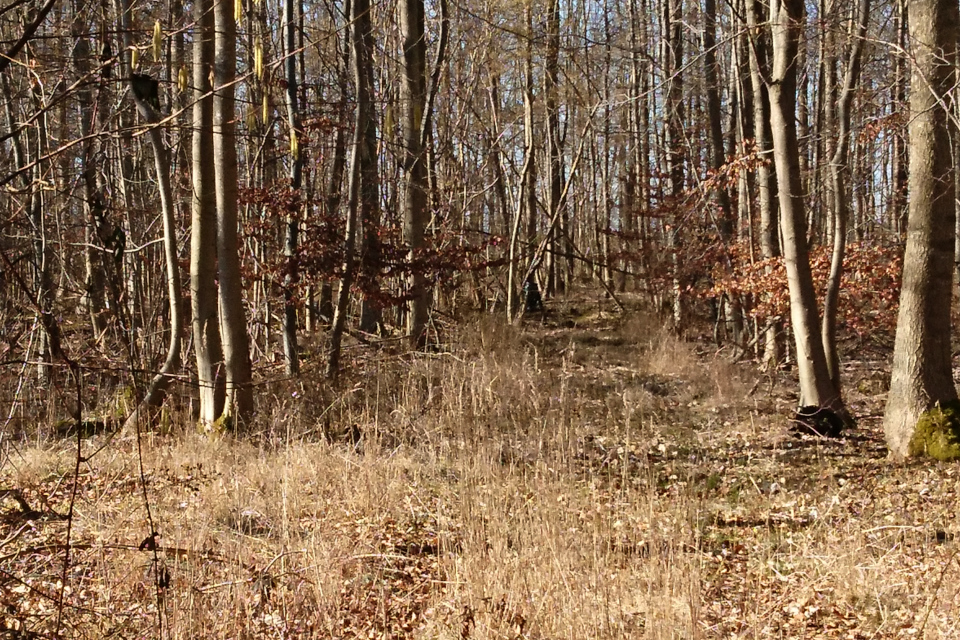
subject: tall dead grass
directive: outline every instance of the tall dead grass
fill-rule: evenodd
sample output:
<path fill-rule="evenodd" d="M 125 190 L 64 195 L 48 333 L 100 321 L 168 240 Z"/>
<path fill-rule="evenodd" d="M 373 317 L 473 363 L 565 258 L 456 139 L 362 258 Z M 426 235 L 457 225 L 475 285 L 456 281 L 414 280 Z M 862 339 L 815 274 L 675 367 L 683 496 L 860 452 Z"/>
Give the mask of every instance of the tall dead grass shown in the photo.
<path fill-rule="evenodd" d="M 744 388 L 731 364 L 697 355 L 692 346 L 653 325 L 630 322 L 608 325 L 590 343 L 557 331 L 525 331 L 486 320 L 469 329 L 451 351 L 370 363 L 362 377 L 302 408 L 288 389 L 261 414 L 261 431 L 283 435 L 275 439 L 205 438 L 187 431 L 175 437 L 150 436 L 143 441 L 151 510 L 161 536 L 161 561 L 171 580 L 160 601 L 167 637 L 468 638 L 639 638 L 792 637 L 782 620 L 828 600 L 870 617 L 874 629 L 892 623 L 895 595 L 933 602 L 925 634 L 945 638 L 957 593 L 948 606 L 917 579 L 899 588 L 877 589 L 897 562 L 886 554 L 863 555 L 868 528 L 834 504 L 836 493 L 778 494 L 761 476 L 733 479 L 734 458 L 707 459 L 698 430 L 716 429 L 720 439 L 737 440 L 742 426 L 710 417 L 743 400 Z M 84 466 L 73 536 L 87 546 L 76 549 L 70 634 L 133 636 L 155 630 L 157 601 L 150 555 L 136 547 L 147 534 L 136 461 L 129 444 L 106 450 Z M 40 494 L 68 474 L 73 452 L 63 447 L 21 448 L 3 467 L 4 480 Z M 716 522 L 751 518 L 766 512 L 751 542 L 739 542 Z M 336 427 L 357 427 L 362 441 L 319 439 L 320 419 Z M 794 527 L 780 527 L 771 515 L 792 514 Z M 50 568 L 29 579 L 41 586 L 56 573 Z M 21 624 L 49 625 L 49 613 Z M 63 505 L 64 484 L 50 501 Z M 809 516 L 835 517 L 828 526 Z"/>

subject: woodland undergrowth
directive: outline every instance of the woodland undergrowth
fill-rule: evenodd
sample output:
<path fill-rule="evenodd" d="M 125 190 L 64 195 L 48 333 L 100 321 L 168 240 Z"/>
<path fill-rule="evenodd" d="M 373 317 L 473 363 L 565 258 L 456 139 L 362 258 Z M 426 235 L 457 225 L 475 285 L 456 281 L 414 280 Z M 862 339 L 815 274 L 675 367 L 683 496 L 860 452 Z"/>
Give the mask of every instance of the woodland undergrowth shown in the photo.
<path fill-rule="evenodd" d="M 84 450 L 65 555 L 77 440 L 40 432 L 4 437 L 0 470 L 0 596 L 3 637 L 126 638 L 577 638 L 960 638 L 960 565 L 956 515 L 960 477 L 956 465 L 926 463 L 900 467 L 887 461 L 878 422 L 885 394 L 886 362 L 847 360 L 844 374 L 848 403 L 860 418 L 858 429 L 835 441 L 794 435 L 787 418 L 797 403 L 790 371 L 765 372 L 697 340 L 684 341 L 641 312 L 620 313 L 596 302 L 564 305 L 514 328 L 488 316 L 447 332 L 444 348 L 420 355 L 358 347 L 348 349 L 350 368 L 334 388 L 308 369 L 299 381 L 273 382 L 261 387 L 259 415 L 248 434 L 214 437 L 194 433 L 188 409 L 176 409 L 139 438 L 147 495 L 143 495 L 136 438 L 98 434 L 82 440 Z M 147 503 L 158 536 L 146 524 Z"/>

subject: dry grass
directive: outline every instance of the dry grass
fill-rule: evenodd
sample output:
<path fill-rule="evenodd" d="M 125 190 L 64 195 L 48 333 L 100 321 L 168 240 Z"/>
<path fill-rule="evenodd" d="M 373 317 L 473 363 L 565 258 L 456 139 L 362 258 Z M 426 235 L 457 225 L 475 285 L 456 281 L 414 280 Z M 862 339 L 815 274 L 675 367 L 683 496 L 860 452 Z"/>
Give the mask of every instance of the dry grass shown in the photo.
<path fill-rule="evenodd" d="M 148 533 L 134 442 L 114 441 L 81 468 L 61 633 L 65 637 L 156 637 L 160 604 L 165 638 L 641 638 L 960 637 L 960 568 L 954 539 L 958 473 L 950 466 L 893 467 L 886 462 L 874 424 L 866 420 L 862 433 L 841 443 L 794 439 L 777 413 L 789 406 L 790 381 L 759 385 L 762 401 L 748 395 L 757 373 L 701 353 L 643 317 L 569 314 L 574 323 L 509 328 L 488 319 L 464 331 L 447 353 L 357 359 L 351 378 L 335 391 L 311 379 L 264 393 L 255 437 L 213 440 L 188 433 L 144 436 L 142 450 L 151 512 L 159 533 L 162 588 L 158 593 L 151 551 L 137 549 Z M 0 591 L 6 627 L 48 633 L 55 629 L 66 525 L 49 514 L 67 511 L 76 451 L 56 440 L 42 445 L 7 442 L 0 486 L 19 489 L 29 504 L 49 516 L 28 520 L 13 499 L 5 499 L 0 534 Z"/>

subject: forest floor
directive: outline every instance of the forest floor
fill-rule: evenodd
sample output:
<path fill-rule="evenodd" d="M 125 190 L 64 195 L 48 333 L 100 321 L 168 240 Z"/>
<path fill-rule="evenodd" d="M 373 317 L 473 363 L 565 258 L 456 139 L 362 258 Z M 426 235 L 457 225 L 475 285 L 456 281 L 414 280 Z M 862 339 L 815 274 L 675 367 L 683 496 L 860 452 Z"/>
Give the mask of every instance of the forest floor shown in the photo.
<path fill-rule="evenodd" d="M 792 434 L 789 418 L 796 406 L 796 381 L 790 372 L 763 373 L 753 362 L 735 363 L 702 341 L 680 341 L 641 312 L 616 313 L 608 301 L 579 301 L 513 328 L 487 317 L 453 334 L 439 352 L 417 355 L 356 345 L 349 352 L 350 368 L 336 390 L 324 384 L 310 359 L 301 380 L 264 384 L 252 433 L 237 437 L 200 435 L 185 427 L 128 438 L 97 435 L 84 440 L 78 476 L 76 439 L 4 437 L 0 467 L 0 638 L 156 638 L 543 638 L 960 638 L 960 578 L 957 465 L 928 462 L 899 465 L 888 461 L 880 427 L 888 362 L 847 359 L 844 372 L 846 398 L 860 427 L 835 440 Z"/>

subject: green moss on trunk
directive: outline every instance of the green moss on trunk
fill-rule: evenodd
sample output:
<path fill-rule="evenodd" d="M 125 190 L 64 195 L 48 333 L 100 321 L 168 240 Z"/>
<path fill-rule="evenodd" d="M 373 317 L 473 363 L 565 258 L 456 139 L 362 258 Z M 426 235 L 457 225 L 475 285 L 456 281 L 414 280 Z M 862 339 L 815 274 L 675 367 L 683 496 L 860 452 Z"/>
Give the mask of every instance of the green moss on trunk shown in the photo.
<path fill-rule="evenodd" d="M 960 460 L 960 401 L 951 401 L 934 407 L 923 413 L 919 419 L 909 445 L 909 455 L 930 457 L 942 461 L 951 461 Z"/>

